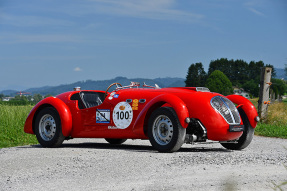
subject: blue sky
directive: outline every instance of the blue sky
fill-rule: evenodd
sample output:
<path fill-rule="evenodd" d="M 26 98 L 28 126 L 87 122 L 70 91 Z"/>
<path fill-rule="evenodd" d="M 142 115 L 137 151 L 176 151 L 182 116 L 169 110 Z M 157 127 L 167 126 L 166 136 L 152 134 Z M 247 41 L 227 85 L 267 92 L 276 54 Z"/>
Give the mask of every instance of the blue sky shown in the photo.
<path fill-rule="evenodd" d="M 266 64 L 271 64 L 278 68 L 284 68 L 284 64 L 287 64 L 287 1 L 283 0 L 24 0 L 0 0 L 0 90 L 7 89 L 23 89 L 48 85 L 56 85 L 91 79 L 94 80 L 111 79 L 118 76 L 124 76 L 130 78 L 180 77 L 184 78 L 191 63 L 202 62 L 206 71 L 211 60 L 220 58 L 237 59 L 242 59 L 248 62 L 261 60 Z"/>

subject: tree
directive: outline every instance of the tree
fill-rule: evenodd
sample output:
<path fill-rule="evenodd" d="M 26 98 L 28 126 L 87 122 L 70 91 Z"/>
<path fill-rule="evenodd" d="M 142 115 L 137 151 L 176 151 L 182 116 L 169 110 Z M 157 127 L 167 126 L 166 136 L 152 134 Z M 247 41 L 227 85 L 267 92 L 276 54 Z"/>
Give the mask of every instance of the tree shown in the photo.
<path fill-rule="evenodd" d="M 53 96 L 50 94 L 48 94 L 44 96 L 44 98 L 51 97 Z"/>
<path fill-rule="evenodd" d="M 235 61 L 231 63 L 231 77 L 229 77 L 233 85 L 240 86 L 246 82 L 247 81 L 248 81 L 248 63 L 242 60 L 235 60 Z"/>
<path fill-rule="evenodd" d="M 252 79 L 252 80 L 245 82 L 242 86 L 243 89 L 251 94 L 256 97 L 260 96 L 259 95 L 259 85 L 258 85 L 259 83 Z"/>
<path fill-rule="evenodd" d="M 233 94 L 233 91 L 232 84 L 226 75 L 222 72 L 218 70 L 216 70 L 211 73 L 206 82 L 206 87 L 207 87 L 211 90 L 209 91 L 220 93 L 224 95 L 228 95 Z"/>
<path fill-rule="evenodd" d="M 240 86 L 247 81 L 248 81 L 248 71 L 249 67 L 248 63 L 243 60 L 236 60 L 234 61 L 233 59 L 229 60 L 226 58 L 222 58 L 220 59 L 214 60 L 210 62 L 208 73 L 209 76 L 213 71 L 218 70 L 224 73 L 229 78 L 233 85 Z"/>
<path fill-rule="evenodd" d="M 43 99 L 42 95 L 38 94 L 34 94 L 33 97 L 35 103 L 37 103 Z"/>
<path fill-rule="evenodd" d="M 13 100 L 13 101 L 17 101 L 28 102 L 28 100 L 26 96 L 20 95 L 16 95 Z"/>
<path fill-rule="evenodd" d="M 213 60 L 211 61 L 209 66 L 208 75 L 209 75 L 216 70 L 219 70 L 225 74 L 225 75 L 230 76 L 231 76 L 231 65 L 230 63 L 234 61 L 232 60 L 229 61 L 227 58 L 220 58 L 222 59 Z"/>
<path fill-rule="evenodd" d="M 248 80 L 252 80 L 253 79 L 255 83 L 260 84 L 261 68 L 265 66 L 264 65 L 263 61 L 257 61 L 259 62 L 251 61 L 249 64 L 249 68 L 247 74 L 248 72 Z"/>
<path fill-rule="evenodd" d="M 204 70 L 202 63 L 198 63 L 194 64 L 191 64 L 188 70 L 188 73 L 186 77 L 185 84 L 186 82 L 186 87 L 201 87 L 205 85 L 206 76 L 206 72 Z"/>
<path fill-rule="evenodd" d="M 271 79 L 272 85 L 271 84 L 271 89 L 274 91 L 276 99 L 279 95 L 280 96 L 284 95 L 287 90 L 287 87 L 285 82 L 283 81 L 285 80 L 277 79 Z"/>
<path fill-rule="evenodd" d="M 287 64 L 285 64 L 285 76 L 287 76 Z"/>

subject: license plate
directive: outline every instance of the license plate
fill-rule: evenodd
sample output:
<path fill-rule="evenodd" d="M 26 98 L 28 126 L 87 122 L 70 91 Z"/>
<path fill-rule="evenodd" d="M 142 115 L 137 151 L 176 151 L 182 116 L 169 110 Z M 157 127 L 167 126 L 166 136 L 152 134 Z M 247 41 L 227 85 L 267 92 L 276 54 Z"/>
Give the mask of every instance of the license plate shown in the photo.
<path fill-rule="evenodd" d="M 230 125 L 229 127 L 229 131 L 232 132 L 239 132 L 244 130 L 244 125 Z"/>

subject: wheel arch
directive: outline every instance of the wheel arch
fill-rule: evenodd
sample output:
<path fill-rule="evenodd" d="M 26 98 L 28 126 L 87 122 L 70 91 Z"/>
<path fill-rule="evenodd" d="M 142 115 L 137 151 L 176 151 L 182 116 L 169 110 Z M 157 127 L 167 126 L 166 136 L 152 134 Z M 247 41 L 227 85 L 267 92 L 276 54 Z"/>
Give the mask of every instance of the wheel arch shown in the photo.
<path fill-rule="evenodd" d="M 188 124 L 188 123 L 185 122 L 186 118 L 189 117 L 189 113 L 185 103 L 178 97 L 174 95 L 170 94 L 162 94 L 152 99 L 144 108 L 140 113 L 137 118 L 134 124 L 133 128 L 133 132 L 137 134 L 143 134 L 147 135 L 148 123 L 148 121 L 153 111 L 165 105 L 170 105 L 175 111 L 180 123 L 181 124 L 183 128 L 187 128 Z"/>
<path fill-rule="evenodd" d="M 69 136 L 71 132 L 72 128 L 72 116 L 69 107 L 61 100 L 55 97 L 49 97 L 39 102 L 33 109 L 30 113 L 27 119 L 25 125 L 26 126 L 26 124 L 30 124 L 31 128 L 34 134 L 35 130 L 35 123 L 37 116 L 41 110 L 48 107 L 52 107 L 56 110 L 60 117 L 62 129 L 62 132 L 65 137 Z M 28 119 L 32 117 L 29 116 L 34 116 L 30 119 L 30 123 L 29 122 Z M 27 129 L 26 127 L 24 128 Z"/>
<path fill-rule="evenodd" d="M 241 111 L 240 115 L 242 118 L 245 114 L 245 117 L 247 117 L 250 124 L 253 128 L 255 128 L 257 124 L 257 121 L 258 115 L 257 111 L 255 107 L 248 99 L 243 97 L 244 96 L 236 95 L 230 95 L 225 97 L 227 98 L 234 103 L 237 104 L 237 107 L 240 112 L 240 110 L 244 111 L 244 115 L 243 116 Z"/>

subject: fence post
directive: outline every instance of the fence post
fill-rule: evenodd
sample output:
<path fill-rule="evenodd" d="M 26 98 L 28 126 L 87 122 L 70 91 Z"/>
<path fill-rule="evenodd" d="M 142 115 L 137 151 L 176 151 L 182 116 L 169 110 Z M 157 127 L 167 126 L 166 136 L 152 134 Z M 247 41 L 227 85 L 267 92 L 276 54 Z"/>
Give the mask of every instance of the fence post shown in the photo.
<path fill-rule="evenodd" d="M 259 97 L 258 104 L 258 112 L 260 119 L 264 121 L 265 120 L 267 116 L 267 112 L 268 106 L 270 103 L 269 96 L 269 92 L 271 84 L 271 78 L 272 68 L 268 67 L 262 67 L 261 70 L 260 87 Z"/>

